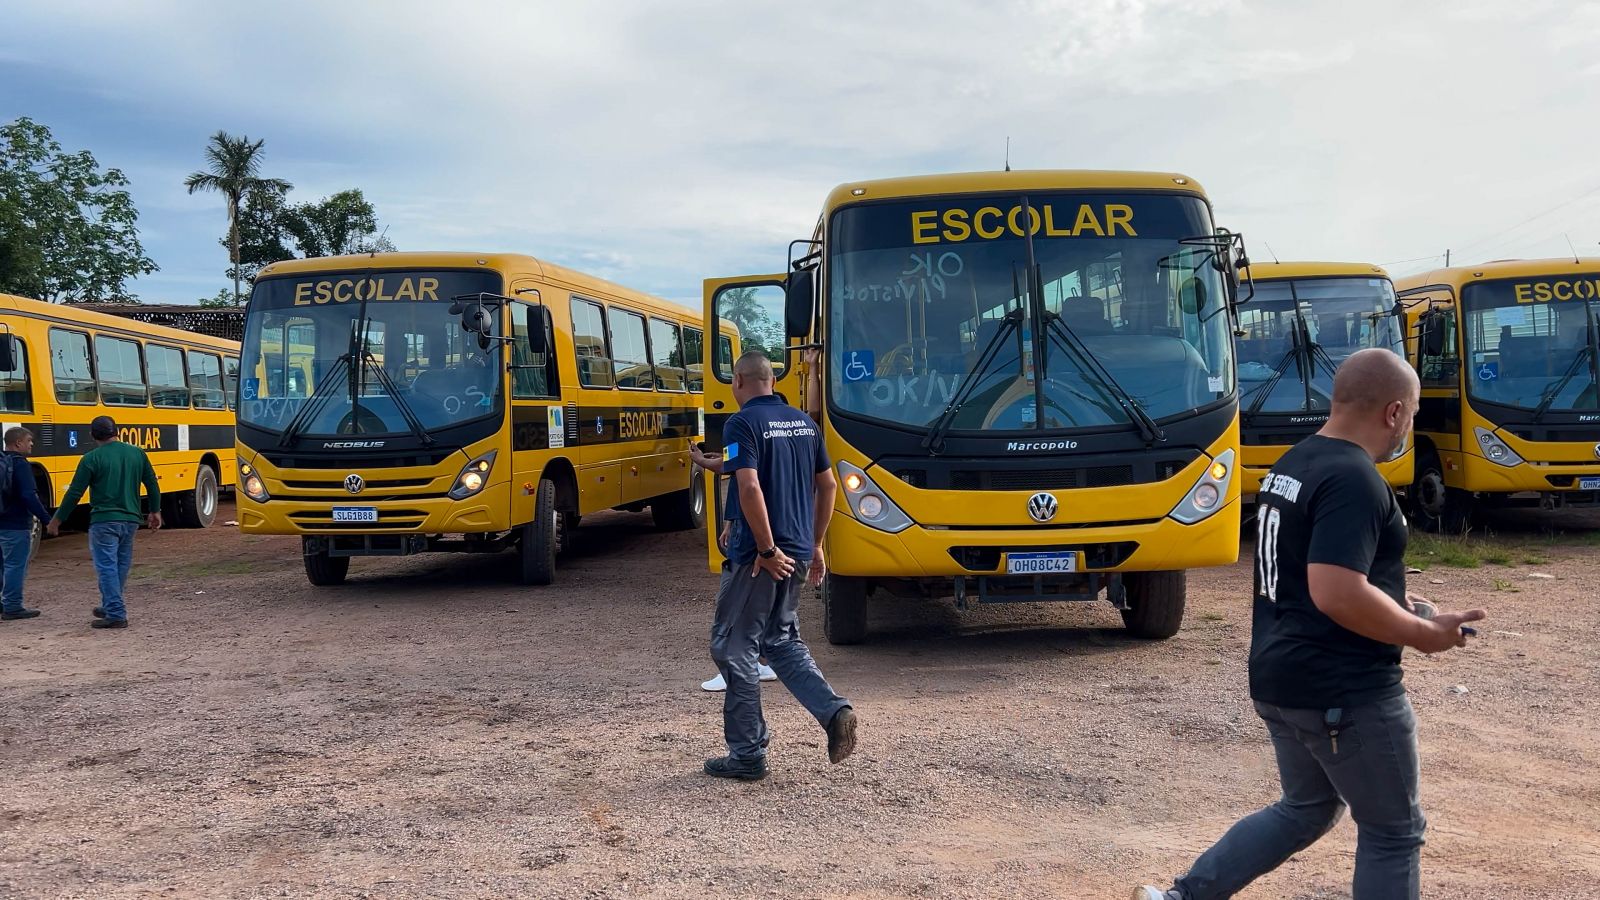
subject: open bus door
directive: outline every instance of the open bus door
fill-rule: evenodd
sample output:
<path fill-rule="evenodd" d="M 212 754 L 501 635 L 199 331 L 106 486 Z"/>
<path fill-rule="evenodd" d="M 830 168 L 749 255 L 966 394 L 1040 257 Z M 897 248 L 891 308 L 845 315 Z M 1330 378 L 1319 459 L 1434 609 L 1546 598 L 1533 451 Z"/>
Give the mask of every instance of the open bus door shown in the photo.
<path fill-rule="evenodd" d="M 800 407 L 800 359 L 786 328 L 787 278 L 783 273 L 708 279 L 704 281 L 704 323 L 707 337 L 704 346 L 704 450 L 717 455 L 724 450 L 723 431 L 727 419 L 739 409 L 732 392 L 733 363 L 746 351 L 761 348 L 772 361 L 776 379 L 774 390 L 792 405 Z M 709 504 L 707 523 L 708 560 L 712 571 L 719 571 L 725 555 L 718 542 L 725 516 L 728 480 L 706 470 L 706 494 Z"/>

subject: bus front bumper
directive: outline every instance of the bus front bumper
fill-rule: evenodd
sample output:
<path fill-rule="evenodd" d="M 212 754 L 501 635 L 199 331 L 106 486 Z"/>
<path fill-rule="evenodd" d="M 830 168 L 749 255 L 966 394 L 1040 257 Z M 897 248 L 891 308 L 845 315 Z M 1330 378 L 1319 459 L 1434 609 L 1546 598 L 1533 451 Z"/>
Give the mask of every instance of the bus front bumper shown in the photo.
<path fill-rule="evenodd" d="M 984 529 L 934 528 L 914 525 L 895 535 L 866 526 L 844 512 L 837 512 L 828 530 L 828 568 L 839 575 L 872 578 L 942 578 L 1006 574 L 1006 559 L 1011 552 L 1076 551 L 1078 572 L 1166 571 L 1231 564 L 1239 558 L 1240 503 L 1236 499 L 1199 523 L 1187 525 L 1170 518 L 1135 523 L 1045 528 Z"/>

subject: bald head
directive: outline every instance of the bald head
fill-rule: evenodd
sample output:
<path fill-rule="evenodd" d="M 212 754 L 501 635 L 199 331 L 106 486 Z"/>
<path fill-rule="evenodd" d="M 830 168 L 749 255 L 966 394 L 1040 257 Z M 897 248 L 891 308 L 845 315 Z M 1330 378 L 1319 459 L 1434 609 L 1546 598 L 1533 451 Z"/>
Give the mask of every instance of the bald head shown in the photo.
<path fill-rule="evenodd" d="M 746 352 L 739 357 L 734 366 L 734 374 L 742 378 L 770 384 L 774 378 L 774 371 L 770 360 L 763 351 L 753 350 Z"/>
<path fill-rule="evenodd" d="M 1361 350 L 1348 357 L 1337 369 L 1334 380 L 1333 403 L 1335 408 L 1344 407 L 1369 411 L 1381 410 L 1396 402 L 1402 402 L 1409 406 L 1416 404 L 1419 391 L 1419 381 L 1414 369 L 1401 357 L 1392 351 L 1374 348 Z"/>

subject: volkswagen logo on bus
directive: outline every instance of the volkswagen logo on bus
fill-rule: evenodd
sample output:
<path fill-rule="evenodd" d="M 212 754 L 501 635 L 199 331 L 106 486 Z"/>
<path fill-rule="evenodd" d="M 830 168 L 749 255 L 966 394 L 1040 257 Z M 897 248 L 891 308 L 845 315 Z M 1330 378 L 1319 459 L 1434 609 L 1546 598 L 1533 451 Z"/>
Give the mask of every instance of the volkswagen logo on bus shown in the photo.
<path fill-rule="evenodd" d="M 1043 523 L 1052 520 L 1057 513 L 1058 505 L 1057 499 L 1053 494 L 1046 492 L 1040 492 L 1033 495 L 1029 500 L 1027 506 L 1030 516 L 1037 522 Z"/>
<path fill-rule="evenodd" d="M 358 474 L 351 473 L 344 480 L 344 486 L 348 493 L 353 494 L 360 494 L 364 489 L 365 483 L 363 478 Z"/>
<path fill-rule="evenodd" d="M 1600 458 L 1600 444 L 1596 444 L 1594 448 L 1594 453 L 1597 458 Z"/>

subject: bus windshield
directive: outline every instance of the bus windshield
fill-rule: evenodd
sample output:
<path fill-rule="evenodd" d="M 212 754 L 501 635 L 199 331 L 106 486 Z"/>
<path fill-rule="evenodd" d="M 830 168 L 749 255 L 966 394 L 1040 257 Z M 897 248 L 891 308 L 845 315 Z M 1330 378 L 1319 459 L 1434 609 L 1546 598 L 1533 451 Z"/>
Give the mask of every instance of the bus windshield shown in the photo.
<path fill-rule="evenodd" d="M 1551 276 L 1468 284 L 1462 291 L 1469 390 L 1473 397 L 1498 404 L 1529 409 L 1568 410 L 1593 410 L 1597 408 L 1596 332 L 1600 325 L 1600 273 L 1577 276 Z"/>
<path fill-rule="evenodd" d="M 1118 427 L 1181 415 L 1230 397 L 1234 390 L 1228 308 L 1217 248 L 1183 241 L 1212 235 L 1209 210 L 1200 198 L 1154 194 L 1072 193 L 1020 195 L 929 198 L 846 207 L 833 215 L 829 237 L 830 397 L 836 410 L 922 431 L 938 423 L 950 432 L 1052 430 Z M 1032 231 L 1034 278 L 1028 276 L 1027 231 Z"/>
<path fill-rule="evenodd" d="M 317 273 L 264 279 L 256 284 L 250 300 L 242 358 L 240 423 L 268 430 L 316 436 L 345 435 L 389 435 L 432 431 L 493 414 L 499 409 L 502 381 L 497 342 L 485 352 L 449 310 L 453 296 L 501 292 L 503 280 L 496 274 L 478 272 L 385 270 L 359 273 Z"/>
<path fill-rule="evenodd" d="M 1238 366 L 1241 404 L 1247 411 L 1273 413 L 1327 413 L 1331 402 L 1334 370 L 1349 356 L 1361 349 L 1385 348 L 1403 356 L 1402 329 L 1395 311 L 1395 293 L 1388 279 L 1363 277 L 1325 277 L 1289 280 L 1255 281 L 1253 298 L 1239 309 Z M 1302 321 L 1308 344 L 1296 337 Z"/>

